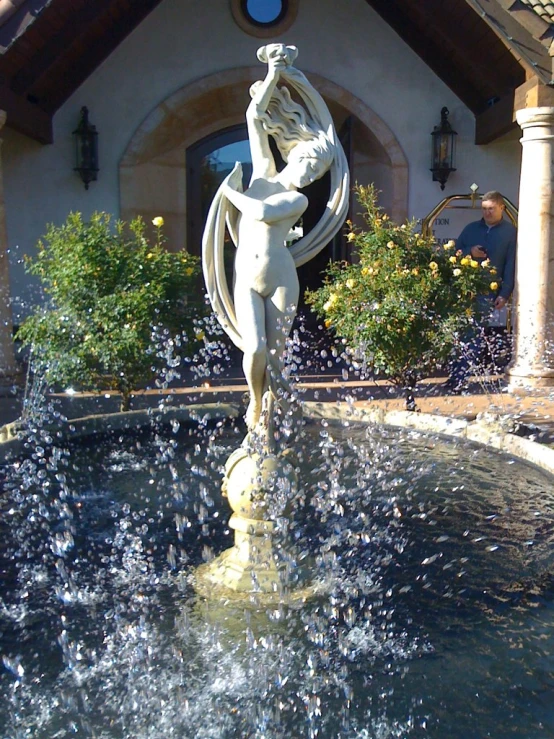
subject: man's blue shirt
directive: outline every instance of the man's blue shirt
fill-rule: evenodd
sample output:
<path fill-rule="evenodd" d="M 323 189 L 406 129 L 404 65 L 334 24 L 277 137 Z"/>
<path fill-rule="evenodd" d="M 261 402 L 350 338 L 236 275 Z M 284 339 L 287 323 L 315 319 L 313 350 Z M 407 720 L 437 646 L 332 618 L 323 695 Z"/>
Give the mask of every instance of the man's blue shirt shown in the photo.
<path fill-rule="evenodd" d="M 502 219 L 498 224 L 489 227 L 482 218 L 467 225 L 461 233 L 456 243 L 457 248 L 462 250 L 465 255 L 469 255 L 472 246 L 478 245 L 485 248 L 492 266 L 496 268 L 501 283 L 498 295 L 508 300 L 514 288 L 516 249 L 516 229 L 509 221 Z"/>

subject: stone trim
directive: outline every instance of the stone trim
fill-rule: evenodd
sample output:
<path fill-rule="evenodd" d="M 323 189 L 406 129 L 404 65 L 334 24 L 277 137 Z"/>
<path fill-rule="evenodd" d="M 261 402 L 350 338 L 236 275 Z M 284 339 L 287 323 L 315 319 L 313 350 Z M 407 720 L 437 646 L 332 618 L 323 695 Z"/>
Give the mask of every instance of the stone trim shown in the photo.
<path fill-rule="evenodd" d="M 303 402 L 307 417 L 315 418 L 332 418 L 339 420 L 357 421 L 395 427 L 409 428 L 426 433 L 435 433 L 451 437 L 465 439 L 504 452 L 554 475 L 554 449 L 515 434 L 516 426 L 511 419 L 490 413 L 482 413 L 473 421 L 431 414 L 402 411 L 387 411 L 383 408 L 367 409 L 352 406 L 347 403 L 331 405 L 325 403 Z"/>

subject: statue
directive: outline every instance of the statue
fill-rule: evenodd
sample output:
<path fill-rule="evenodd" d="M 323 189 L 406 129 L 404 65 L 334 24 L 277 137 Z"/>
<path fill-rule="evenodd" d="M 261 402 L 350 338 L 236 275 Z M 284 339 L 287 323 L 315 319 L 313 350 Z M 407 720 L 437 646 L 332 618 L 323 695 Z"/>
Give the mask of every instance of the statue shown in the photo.
<path fill-rule="evenodd" d="M 287 382 L 283 375 L 283 356 L 287 337 L 297 310 L 299 287 L 296 267 L 306 262 L 326 246 L 342 225 L 348 208 L 349 184 L 346 160 L 325 102 L 300 71 L 292 65 L 298 53 L 296 47 L 282 44 L 271 44 L 258 49 L 257 57 L 268 65 L 265 80 L 254 83 L 250 90 L 251 99 L 246 115 L 253 170 L 248 188 L 242 192 L 242 169 L 239 162 L 222 183 L 212 202 L 203 236 L 203 269 L 209 297 L 218 320 L 234 343 L 243 353 L 243 367 L 250 395 L 246 418 L 249 432 L 272 420 L 260 421 L 265 393 L 270 407 L 286 405 Z M 308 198 L 299 191 L 331 169 L 331 190 L 325 213 L 314 229 L 289 248 L 286 244 L 287 234 L 308 207 Z M 234 290 L 233 298 L 224 271 L 223 248 L 226 225 L 236 248 Z M 269 145 L 269 136 L 273 136 L 286 165 L 279 173 Z M 300 97 L 304 106 L 294 102 L 287 87 L 277 87 L 280 81 L 290 86 Z"/>
<path fill-rule="evenodd" d="M 210 208 L 203 238 L 203 270 L 211 304 L 222 327 L 244 355 L 243 366 L 250 394 L 246 417 L 249 433 L 241 446 L 233 451 L 226 462 L 223 488 L 233 512 L 228 526 L 235 530 L 235 545 L 196 570 L 196 590 L 208 593 L 222 589 L 226 599 L 230 590 L 240 594 L 263 593 L 265 598 L 280 597 L 289 584 L 291 551 L 274 541 L 275 522 L 271 520 L 267 502 L 277 490 L 294 496 L 299 481 L 282 439 L 275 432 L 276 416 L 288 416 L 287 435 L 292 438 L 295 414 L 282 360 L 300 296 L 296 269 L 325 247 L 341 227 L 348 209 L 349 185 L 346 159 L 324 101 L 301 72 L 292 66 L 297 54 L 296 47 L 273 43 L 258 50 L 258 59 L 268 66 L 266 77 L 250 87 L 251 101 L 246 114 L 253 169 L 249 187 L 243 192 L 241 165 L 237 164 L 218 189 Z M 308 206 L 308 198 L 298 191 L 330 170 L 330 193 L 325 212 L 314 228 L 289 248 L 286 237 Z M 226 280 L 224 265 L 224 244 L 226 227 L 236 248 L 233 298 Z M 272 135 L 287 166 L 278 172 L 269 144 Z M 304 104 L 295 103 L 287 87 L 277 87 L 280 81 L 289 85 Z"/>

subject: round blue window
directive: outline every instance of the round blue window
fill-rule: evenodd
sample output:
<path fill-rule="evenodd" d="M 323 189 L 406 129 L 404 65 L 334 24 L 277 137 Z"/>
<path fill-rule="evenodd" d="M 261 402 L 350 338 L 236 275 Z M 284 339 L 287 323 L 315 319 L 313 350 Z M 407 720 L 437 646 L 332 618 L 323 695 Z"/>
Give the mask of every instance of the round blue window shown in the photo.
<path fill-rule="evenodd" d="M 244 13 L 249 21 L 257 25 L 264 26 L 269 26 L 280 22 L 286 14 L 287 10 L 287 4 L 286 0 L 243 0 L 242 4 Z"/>

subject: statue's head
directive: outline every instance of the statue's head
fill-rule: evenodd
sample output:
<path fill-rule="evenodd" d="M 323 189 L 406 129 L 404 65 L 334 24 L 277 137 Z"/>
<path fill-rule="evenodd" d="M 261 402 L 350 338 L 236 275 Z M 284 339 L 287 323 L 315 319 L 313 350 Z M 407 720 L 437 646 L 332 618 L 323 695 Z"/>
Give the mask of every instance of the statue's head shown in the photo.
<path fill-rule="evenodd" d="M 298 188 L 302 188 L 322 177 L 332 164 L 334 153 L 333 148 L 328 138 L 321 134 L 313 139 L 300 142 L 289 151 L 287 158 L 287 173 L 292 184 Z"/>
<path fill-rule="evenodd" d="M 266 63 L 271 59 L 282 60 L 287 66 L 291 66 L 298 55 L 298 50 L 296 46 L 274 43 L 260 47 L 257 51 L 257 57 L 259 61 Z"/>

